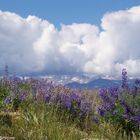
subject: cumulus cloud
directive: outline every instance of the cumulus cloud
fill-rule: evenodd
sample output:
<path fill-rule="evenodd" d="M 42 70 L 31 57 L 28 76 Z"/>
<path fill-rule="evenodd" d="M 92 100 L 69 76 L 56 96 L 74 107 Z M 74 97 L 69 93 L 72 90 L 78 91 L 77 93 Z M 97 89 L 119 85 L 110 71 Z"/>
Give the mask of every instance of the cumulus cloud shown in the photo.
<path fill-rule="evenodd" d="M 90 73 L 98 75 L 110 75 L 119 74 L 122 68 L 127 68 L 130 75 L 135 76 L 140 75 L 140 46 L 139 48 L 140 40 L 139 38 L 140 34 L 140 6 L 130 8 L 130 9 L 107 13 L 103 17 L 101 23 L 102 31 L 97 26 L 90 24 L 83 23 L 81 24 L 74 23 L 70 25 L 61 25 L 61 29 L 59 30 L 51 23 L 47 21 L 34 16 L 28 16 L 27 18 L 23 18 L 15 13 L 7 12 L 0 11 L 0 65 L 1 67 L 8 63 L 10 70 L 19 73 L 31 73 L 46 74 L 44 73 L 63 74 Z"/>

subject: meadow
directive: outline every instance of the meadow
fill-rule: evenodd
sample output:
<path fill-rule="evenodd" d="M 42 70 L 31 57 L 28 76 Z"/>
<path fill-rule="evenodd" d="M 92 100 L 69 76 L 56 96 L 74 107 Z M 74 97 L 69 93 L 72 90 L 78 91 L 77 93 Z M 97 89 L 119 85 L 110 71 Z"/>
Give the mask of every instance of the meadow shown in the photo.
<path fill-rule="evenodd" d="M 16 140 L 136 140 L 140 139 L 140 126 L 139 128 L 140 120 L 140 81 L 138 78 L 131 89 L 128 84 L 127 72 L 124 68 L 122 71 L 122 87 L 110 87 L 103 89 L 99 89 L 98 91 L 78 90 L 70 89 L 61 85 L 56 85 L 46 79 L 35 79 L 31 78 L 27 79 L 23 78 L 21 79 L 15 76 L 9 76 L 7 72 L 0 80 L 0 136 L 15 137 Z"/>

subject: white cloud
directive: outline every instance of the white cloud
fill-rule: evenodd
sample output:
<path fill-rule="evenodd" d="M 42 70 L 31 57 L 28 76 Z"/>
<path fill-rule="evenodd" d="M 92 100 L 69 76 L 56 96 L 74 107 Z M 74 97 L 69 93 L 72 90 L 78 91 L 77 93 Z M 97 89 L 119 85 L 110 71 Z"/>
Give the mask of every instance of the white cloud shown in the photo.
<path fill-rule="evenodd" d="M 100 32 L 99 41 L 99 45 L 98 47 L 100 48 L 96 56 L 85 65 L 85 70 L 90 72 L 94 72 L 102 74 L 112 74 L 120 72 L 122 68 L 124 67 L 128 68 L 129 74 L 133 74 L 136 72 L 137 75 L 140 75 L 140 70 L 137 69 L 139 65 L 140 57 L 140 45 L 139 47 L 140 41 L 139 37 L 140 35 L 140 27 L 139 29 L 140 21 L 140 6 L 138 6 L 127 10 L 110 13 L 105 14 L 103 18 L 102 19 L 102 27 L 103 31 Z M 129 69 L 130 65 L 133 66 L 135 61 L 135 67 L 137 64 L 137 67 Z M 116 68 L 116 65 L 120 64 L 122 67 Z M 136 69 L 138 70 L 133 70 Z"/>
<path fill-rule="evenodd" d="M 39 18 L 34 16 L 28 16 L 27 18 L 23 18 L 16 14 L 9 12 L 4 12 L 0 11 L 0 66 L 5 66 L 3 65 L 8 64 L 10 69 L 18 73 L 28 73 L 32 72 L 41 73 L 73 73 L 82 72 L 93 73 L 99 75 L 111 75 L 120 73 L 122 68 L 125 67 L 128 69 L 128 73 L 135 76 L 140 74 L 140 38 L 139 40 L 140 32 L 140 6 L 137 6 L 130 9 L 107 13 L 103 16 L 101 25 L 102 31 L 100 31 L 98 27 L 94 25 L 84 23 L 82 24 L 73 23 L 72 25 L 61 25 L 61 29 L 57 30 L 54 25 L 45 20 Z"/>

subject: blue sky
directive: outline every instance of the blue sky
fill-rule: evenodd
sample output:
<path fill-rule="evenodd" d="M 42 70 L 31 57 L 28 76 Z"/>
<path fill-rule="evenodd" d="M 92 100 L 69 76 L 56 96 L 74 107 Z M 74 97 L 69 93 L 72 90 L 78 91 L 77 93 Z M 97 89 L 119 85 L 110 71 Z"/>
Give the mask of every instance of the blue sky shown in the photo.
<path fill-rule="evenodd" d="M 0 9 L 4 11 L 8 11 L 17 13 L 18 14 L 23 17 L 27 17 L 29 15 L 34 15 L 44 19 L 46 19 L 54 24 L 56 25 L 54 26 L 60 27 L 60 23 L 67 24 L 72 24 L 73 22 L 80 23 L 91 23 L 96 25 L 100 25 L 102 16 L 107 12 L 117 11 L 117 10 L 129 8 L 140 4 L 140 0 L 0 0 Z"/>
<path fill-rule="evenodd" d="M 11 73 L 26 74 L 35 74 L 39 75 L 46 74 L 69 74 L 86 73 L 88 74 L 110 76 L 120 75 L 122 69 L 126 68 L 131 77 L 140 76 L 140 38 L 139 40 L 140 32 L 140 0 L 75 0 L 0 0 L 0 75 L 5 63 L 9 66 Z"/>

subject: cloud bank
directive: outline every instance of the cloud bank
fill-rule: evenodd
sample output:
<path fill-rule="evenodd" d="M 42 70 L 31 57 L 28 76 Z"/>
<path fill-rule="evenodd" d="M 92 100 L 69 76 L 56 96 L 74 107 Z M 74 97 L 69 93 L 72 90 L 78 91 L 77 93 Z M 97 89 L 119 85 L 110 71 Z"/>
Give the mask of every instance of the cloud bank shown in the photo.
<path fill-rule="evenodd" d="M 116 11 L 117 12 L 106 13 L 101 20 L 101 29 L 97 26 L 90 24 L 82 23 L 80 24 L 74 23 L 70 25 L 61 25 L 61 29 L 59 30 L 51 23 L 49 21 L 41 19 L 35 16 L 28 16 L 27 18 L 23 18 L 15 13 L 7 12 L 0 11 L 0 65 L 1 67 L 7 64 L 12 71 L 18 73 L 25 73 L 23 74 L 31 73 L 46 74 L 44 73 L 57 74 L 68 74 L 85 73 L 89 73 L 97 75 L 116 75 L 120 74 L 122 68 L 127 68 L 129 75 L 136 76 L 140 76 L 140 6 L 136 6 L 126 10 Z"/>

